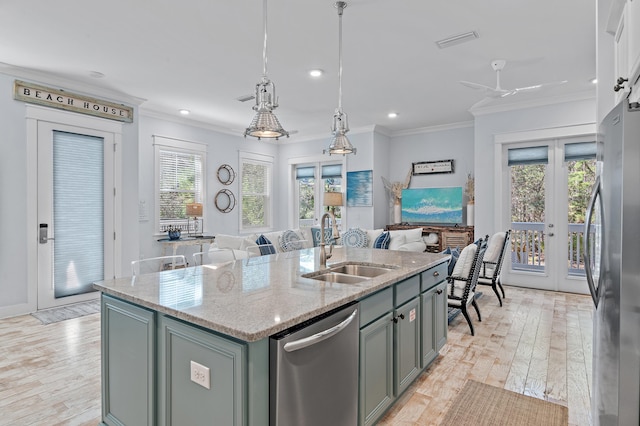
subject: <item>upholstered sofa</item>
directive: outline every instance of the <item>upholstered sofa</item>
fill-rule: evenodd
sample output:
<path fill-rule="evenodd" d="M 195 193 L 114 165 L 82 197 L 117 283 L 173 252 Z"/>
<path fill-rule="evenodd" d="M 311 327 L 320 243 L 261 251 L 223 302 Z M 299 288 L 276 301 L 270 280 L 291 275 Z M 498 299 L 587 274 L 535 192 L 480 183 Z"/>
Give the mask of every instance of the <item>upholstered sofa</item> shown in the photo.
<path fill-rule="evenodd" d="M 222 261 L 238 259 L 267 254 L 274 254 L 317 246 L 320 241 L 320 227 L 305 227 L 297 229 L 286 230 L 240 236 L 221 234 L 216 235 L 215 243 L 211 245 L 209 252 L 210 257 Z M 338 244 L 352 247 L 381 248 L 393 250 L 423 252 L 426 248 L 426 244 L 422 237 L 422 228 L 417 228 L 408 230 L 386 231 L 382 229 L 368 230 L 357 228 L 351 228 L 342 234 Z M 330 229 L 325 229 L 325 241 L 329 244 L 336 243 L 331 237 Z"/>

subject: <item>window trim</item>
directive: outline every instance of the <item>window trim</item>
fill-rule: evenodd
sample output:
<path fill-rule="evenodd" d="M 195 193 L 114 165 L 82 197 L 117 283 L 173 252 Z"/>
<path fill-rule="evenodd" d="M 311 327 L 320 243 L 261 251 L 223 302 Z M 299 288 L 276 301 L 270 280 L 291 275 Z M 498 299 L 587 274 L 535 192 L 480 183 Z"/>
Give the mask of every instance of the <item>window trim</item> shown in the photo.
<path fill-rule="evenodd" d="M 202 228 L 205 233 L 207 229 L 206 211 L 207 179 L 207 145 L 203 143 L 194 142 L 156 135 L 153 135 L 154 159 L 154 227 L 154 231 L 158 236 L 165 235 L 160 226 L 160 150 L 166 150 L 176 152 L 191 154 L 196 154 L 202 156 L 202 189 L 201 194 L 203 207 Z"/>
<path fill-rule="evenodd" d="M 238 224 L 239 233 L 255 233 L 268 232 L 273 230 L 273 221 L 274 189 L 273 185 L 274 179 L 274 157 L 267 155 L 243 151 L 239 151 L 238 173 L 239 175 L 239 200 L 238 205 L 239 209 Z M 244 196 L 242 187 L 243 177 L 243 165 L 246 163 L 266 165 L 268 167 L 267 192 L 268 204 L 265 208 L 265 222 L 263 227 L 254 227 L 248 228 L 243 226 L 243 198 Z"/>

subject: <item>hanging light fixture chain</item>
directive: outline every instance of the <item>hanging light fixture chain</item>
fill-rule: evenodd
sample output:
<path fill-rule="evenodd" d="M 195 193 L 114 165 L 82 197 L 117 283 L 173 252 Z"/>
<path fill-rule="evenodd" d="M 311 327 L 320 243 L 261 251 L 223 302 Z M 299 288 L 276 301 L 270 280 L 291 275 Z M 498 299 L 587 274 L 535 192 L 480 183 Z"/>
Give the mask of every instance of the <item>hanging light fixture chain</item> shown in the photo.
<path fill-rule="evenodd" d="M 334 6 L 338 9 L 339 21 L 339 85 L 338 110 L 342 112 L 342 75 L 343 71 L 342 58 L 342 21 L 343 11 L 346 6 L 346 2 L 338 1 Z"/>
<path fill-rule="evenodd" d="M 263 28 L 264 32 L 263 55 L 263 76 L 266 80 L 267 78 L 267 22 L 267 0 L 263 0 Z"/>

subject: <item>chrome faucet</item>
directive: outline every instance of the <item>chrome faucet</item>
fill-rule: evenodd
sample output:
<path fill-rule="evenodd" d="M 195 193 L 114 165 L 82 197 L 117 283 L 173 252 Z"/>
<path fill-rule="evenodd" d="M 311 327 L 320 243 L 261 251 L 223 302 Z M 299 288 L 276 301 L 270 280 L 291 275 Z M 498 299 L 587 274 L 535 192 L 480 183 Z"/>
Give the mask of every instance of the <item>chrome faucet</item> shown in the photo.
<path fill-rule="evenodd" d="M 333 220 L 333 223 L 335 223 L 335 216 L 329 211 L 324 213 L 321 219 L 320 224 L 320 242 L 319 246 L 321 251 L 320 252 L 320 264 L 321 268 L 326 268 L 327 259 L 331 258 L 333 245 L 330 243 L 330 249 L 329 254 L 326 253 L 325 248 L 326 244 L 325 239 L 325 228 L 324 226 L 325 218 Z M 328 221 L 327 226 L 327 230 L 330 224 Z"/>

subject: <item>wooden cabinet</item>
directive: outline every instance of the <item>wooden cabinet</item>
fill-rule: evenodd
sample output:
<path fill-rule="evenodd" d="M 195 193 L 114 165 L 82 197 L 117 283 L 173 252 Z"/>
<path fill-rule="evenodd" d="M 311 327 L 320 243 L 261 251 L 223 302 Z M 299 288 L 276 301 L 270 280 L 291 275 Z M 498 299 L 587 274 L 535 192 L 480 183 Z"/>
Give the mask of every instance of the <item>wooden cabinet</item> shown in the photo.
<path fill-rule="evenodd" d="M 419 225 L 393 224 L 386 227 L 387 230 L 401 230 L 412 229 L 420 227 L 423 229 L 423 236 L 427 236 L 433 233 L 438 236 L 438 240 L 437 244 L 427 245 L 427 251 L 432 252 L 439 252 L 444 250 L 448 247 L 458 247 L 462 248 L 474 241 L 474 226 L 453 226 Z"/>
<path fill-rule="evenodd" d="M 613 85 L 618 84 L 617 78 L 628 79 L 621 90 L 617 91 L 614 96 L 615 103 L 619 102 L 631 92 L 630 103 L 639 99 L 635 93 L 640 85 L 640 0 L 613 0 L 610 8 L 606 31 L 613 35 L 614 73 L 614 80 Z"/>

